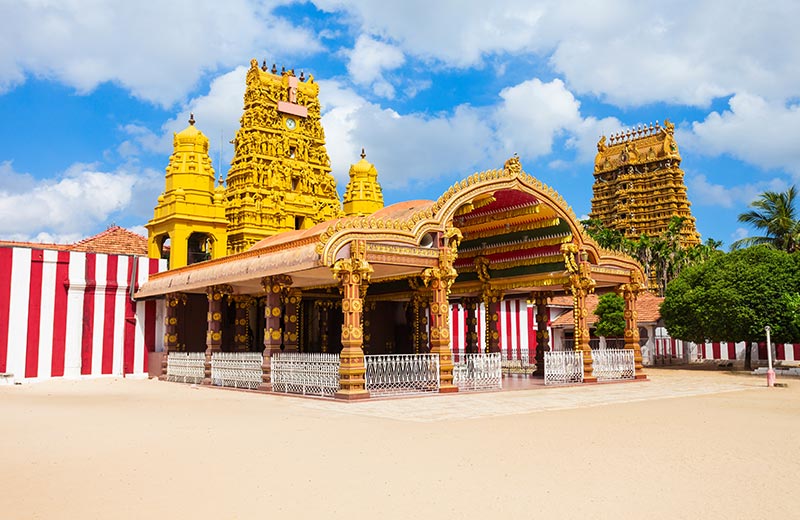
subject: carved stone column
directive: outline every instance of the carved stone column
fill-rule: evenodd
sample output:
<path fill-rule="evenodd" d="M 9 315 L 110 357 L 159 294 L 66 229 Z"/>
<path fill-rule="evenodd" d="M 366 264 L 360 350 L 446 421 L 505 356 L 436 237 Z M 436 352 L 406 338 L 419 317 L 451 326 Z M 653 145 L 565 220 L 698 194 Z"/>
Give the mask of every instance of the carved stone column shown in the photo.
<path fill-rule="evenodd" d="M 618 290 L 619 294 L 623 297 L 625 304 L 624 312 L 625 326 L 624 334 L 625 338 L 624 348 L 634 350 L 635 372 L 635 379 L 646 379 L 642 363 L 642 355 L 639 341 L 640 337 L 638 327 L 638 314 L 636 308 L 637 296 L 645 289 L 638 275 L 634 270 L 631 276 L 631 282 L 620 286 Z"/>
<path fill-rule="evenodd" d="M 285 312 L 284 319 L 284 327 L 283 336 L 285 351 L 290 352 L 298 352 L 298 347 L 300 312 L 299 313 L 302 294 L 299 290 L 290 290 L 285 293 L 283 299 Z"/>
<path fill-rule="evenodd" d="M 479 347 L 477 327 L 478 323 L 478 308 L 479 300 L 472 298 L 463 298 L 462 303 L 466 311 L 466 318 L 467 330 L 465 340 L 465 352 L 469 354 L 474 353 L 479 353 Z"/>
<path fill-rule="evenodd" d="M 291 284 L 291 280 L 288 276 L 280 275 L 279 276 L 265 277 L 261 281 L 265 294 L 264 300 L 265 304 L 264 310 L 265 318 L 264 346 L 262 368 L 262 383 L 258 389 L 271 391 L 271 372 L 270 357 L 272 353 L 281 351 L 282 339 L 282 332 L 280 322 L 282 314 L 281 297 L 284 287 Z"/>
<path fill-rule="evenodd" d="M 169 352 L 173 352 L 178 350 L 178 305 L 185 305 L 186 301 L 186 295 L 182 293 L 171 293 L 166 295 L 166 304 L 165 333 L 164 340 L 165 354 L 162 358 L 162 363 L 160 380 L 165 380 L 167 375 L 167 365 Z"/>
<path fill-rule="evenodd" d="M 212 384 L 211 375 L 211 360 L 214 352 L 221 352 L 222 334 L 222 308 L 224 295 L 233 293 L 229 285 L 215 285 L 207 288 L 206 292 L 208 300 L 207 329 L 205 359 L 205 375 L 203 381 L 204 386 Z"/>
<path fill-rule="evenodd" d="M 439 252 L 439 258 L 438 267 L 424 269 L 422 277 L 424 282 L 431 290 L 431 300 L 430 353 L 439 355 L 439 365 L 440 393 L 458 392 L 458 387 L 453 384 L 453 370 L 454 366 L 452 353 L 449 321 L 450 309 L 448 296 L 453 283 L 457 277 L 457 273 L 453 266 L 457 253 L 457 248 L 461 235 L 457 228 L 449 228 L 444 235 L 445 241 Z"/>
<path fill-rule="evenodd" d="M 413 315 L 412 332 L 412 339 L 415 354 L 430 352 L 429 344 L 428 325 L 428 303 L 426 300 L 426 291 L 422 288 L 417 288 L 412 298 L 412 311 Z"/>
<path fill-rule="evenodd" d="M 499 311 L 502 300 L 502 293 L 487 287 L 483 292 L 482 298 L 486 310 L 485 315 L 485 344 L 487 353 L 501 352 L 500 345 L 500 336 L 498 328 L 499 320 Z"/>
<path fill-rule="evenodd" d="M 362 320 L 364 332 L 364 340 L 362 348 L 366 356 L 370 351 L 371 341 L 372 321 L 371 319 L 376 308 L 376 302 L 373 301 L 364 303 L 364 313 L 362 317 Z"/>
<path fill-rule="evenodd" d="M 535 359 L 536 367 L 534 374 L 538 376 L 544 376 L 544 352 L 549 349 L 549 333 L 547 329 L 547 325 L 549 320 L 549 314 L 547 305 L 553 293 L 545 292 L 536 292 L 533 297 L 533 301 L 536 306 L 536 322 L 537 326 Z"/>
<path fill-rule="evenodd" d="M 249 308 L 253 300 L 252 296 L 244 295 L 237 295 L 232 297 L 235 304 L 235 334 L 234 338 L 235 350 L 241 352 L 249 350 Z"/>
<path fill-rule="evenodd" d="M 595 282 L 591 277 L 590 265 L 587 260 L 585 251 L 580 252 L 580 260 L 575 259 L 579 251 L 575 244 L 570 243 L 562 245 L 561 249 L 564 253 L 567 270 L 570 274 L 568 282 L 565 287 L 571 294 L 573 298 L 573 303 L 575 350 L 582 352 L 584 368 L 584 382 L 597 382 L 593 374 L 593 364 L 591 354 L 591 348 L 589 344 L 590 333 L 587 320 L 586 296 L 594 290 Z"/>
<path fill-rule="evenodd" d="M 368 285 L 373 270 L 364 258 L 366 246 L 363 241 L 356 241 L 351 244 L 351 258 L 340 259 L 333 266 L 334 276 L 339 280 L 342 290 L 342 303 L 343 321 L 341 337 L 342 347 L 340 355 L 340 368 L 339 372 L 340 390 L 334 394 L 336 398 L 349 400 L 367 398 L 369 394 L 365 387 L 365 376 L 366 372 L 363 349 L 363 333 L 362 314 L 363 310 L 362 287 Z"/>

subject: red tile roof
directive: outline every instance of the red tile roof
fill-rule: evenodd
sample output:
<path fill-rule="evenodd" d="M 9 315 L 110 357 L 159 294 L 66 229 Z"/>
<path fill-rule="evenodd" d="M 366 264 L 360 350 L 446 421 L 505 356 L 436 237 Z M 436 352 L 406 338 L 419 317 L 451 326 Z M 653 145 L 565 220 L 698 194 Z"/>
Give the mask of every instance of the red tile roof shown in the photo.
<path fill-rule="evenodd" d="M 147 256 L 148 252 L 147 243 L 147 238 L 115 225 L 113 225 L 106 230 L 94 236 L 82 240 L 76 243 L 72 246 L 72 250 L 76 251 L 114 254 Z"/>
<path fill-rule="evenodd" d="M 638 296 L 636 308 L 639 323 L 655 323 L 660 320 L 659 306 L 664 299 L 649 292 L 644 292 Z M 596 294 L 588 294 L 586 304 L 588 313 L 587 320 L 589 326 L 594 326 L 599 318 L 593 313 L 597 306 L 598 298 Z M 569 310 L 556 318 L 551 324 L 554 327 L 574 327 L 573 311 Z M 572 296 L 559 296 L 552 299 L 551 305 L 557 306 L 572 305 Z"/>
<path fill-rule="evenodd" d="M 147 238 L 115 225 L 98 234 L 82 240 L 74 244 L 60 244 L 14 241 L 0 241 L 0 247 L 22 247 L 36 249 L 45 249 L 65 251 L 74 251 L 113 254 L 146 256 L 148 252 L 147 247 Z"/>

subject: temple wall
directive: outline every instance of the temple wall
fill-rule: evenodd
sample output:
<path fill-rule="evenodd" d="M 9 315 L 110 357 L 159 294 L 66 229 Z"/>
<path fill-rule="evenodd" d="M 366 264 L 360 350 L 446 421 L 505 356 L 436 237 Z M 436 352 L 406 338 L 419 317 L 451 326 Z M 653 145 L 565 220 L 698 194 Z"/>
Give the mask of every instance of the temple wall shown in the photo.
<path fill-rule="evenodd" d="M 148 352 L 163 350 L 164 316 L 163 301 L 132 301 L 131 282 L 134 291 L 148 279 L 149 275 L 167 269 L 167 262 L 143 257 L 16 247 L 0 247 L 0 373 L 12 374 L 15 381 L 44 380 L 54 377 L 147 376 Z"/>

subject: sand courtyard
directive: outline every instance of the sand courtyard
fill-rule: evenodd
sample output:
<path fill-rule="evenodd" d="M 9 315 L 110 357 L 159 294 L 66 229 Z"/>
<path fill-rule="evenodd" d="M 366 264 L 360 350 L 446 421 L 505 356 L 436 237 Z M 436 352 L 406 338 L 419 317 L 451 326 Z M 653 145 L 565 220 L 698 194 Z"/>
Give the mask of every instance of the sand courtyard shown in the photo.
<path fill-rule="evenodd" d="M 43 383 L 0 387 L 2 519 L 55 518 L 405 518 L 731 518 L 797 517 L 800 513 L 794 490 L 800 471 L 800 379 L 786 379 L 790 387 L 767 389 L 764 377 L 718 372 L 650 370 L 648 382 L 598 385 L 345 403 L 206 388 L 148 380 L 49 381 Z"/>

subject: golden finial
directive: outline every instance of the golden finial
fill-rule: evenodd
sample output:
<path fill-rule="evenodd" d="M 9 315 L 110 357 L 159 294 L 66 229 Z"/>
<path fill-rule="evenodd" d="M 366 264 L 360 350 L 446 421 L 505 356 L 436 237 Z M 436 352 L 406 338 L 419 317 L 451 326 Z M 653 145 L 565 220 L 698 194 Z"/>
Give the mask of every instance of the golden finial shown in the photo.
<path fill-rule="evenodd" d="M 365 150 L 362 146 L 361 157 L 363 159 L 367 158 L 366 157 Z"/>
<path fill-rule="evenodd" d="M 196 121 L 195 121 L 193 113 L 190 113 L 190 117 L 188 123 L 192 126 L 194 125 Z"/>

